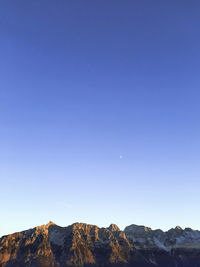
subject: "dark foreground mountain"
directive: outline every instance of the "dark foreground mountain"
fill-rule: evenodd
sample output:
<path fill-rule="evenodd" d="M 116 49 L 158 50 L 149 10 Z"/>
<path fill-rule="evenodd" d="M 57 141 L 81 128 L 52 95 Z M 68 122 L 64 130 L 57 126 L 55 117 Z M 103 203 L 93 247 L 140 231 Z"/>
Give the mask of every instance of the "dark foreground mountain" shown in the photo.
<path fill-rule="evenodd" d="M 156 230 L 143 226 L 131 225 L 127 227 L 122 231 L 115 225 L 111 225 L 107 228 L 100 228 L 96 226 L 80 223 L 76 223 L 67 227 L 61 227 L 51 223 L 25 231 L 0 238 L 0 266 L 3 267 L 48 267 L 80 266 L 93 267 L 99 266 L 106 267 L 128 267 L 132 266 L 139 267 L 148 267 L 152 266 L 165 267 L 200 267 L 200 232 L 188 228 L 184 229 L 177 227 L 166 232 L 160 230 Z"/>

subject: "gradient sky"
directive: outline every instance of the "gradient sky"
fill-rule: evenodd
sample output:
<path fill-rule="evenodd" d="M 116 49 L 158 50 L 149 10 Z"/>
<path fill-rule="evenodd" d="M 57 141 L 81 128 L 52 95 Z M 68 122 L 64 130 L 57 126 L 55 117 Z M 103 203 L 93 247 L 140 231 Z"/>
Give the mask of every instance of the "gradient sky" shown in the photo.
<path fill-rule="evenodd" d="M 0 235 L 22 230 L 53 221 L 64 226 L 78 221 L 105 226 L 115 222 L 121 229 L 133 223 L 146 225 L 155 228 L 168 229 L 177 225 L 199 229 L 200 177 L 200 10 L 200 1 L 168 0 L 119 0 L 84 1 L 60 0 L 2 0 L 0 4 L 0 171 L 0 200 L 1 206 Z"/>

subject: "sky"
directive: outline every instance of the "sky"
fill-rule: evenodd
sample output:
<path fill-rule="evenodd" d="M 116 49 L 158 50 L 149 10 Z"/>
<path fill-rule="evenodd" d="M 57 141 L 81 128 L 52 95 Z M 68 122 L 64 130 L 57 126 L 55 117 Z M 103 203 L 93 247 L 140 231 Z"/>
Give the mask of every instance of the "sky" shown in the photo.
<path fill-rule="evenodd" d="M 63 227 L 75 222 L 83 222 L 106 227 L 115 222 L 121 229 L 130 224 L 138 224 L 167 230 L 177 225 L 199 229 L 200 175 L 200 74 L 200 2 L 195 0 L 190 1 L 180 0 L 125 0 L 78 1 L 66 0 L 0 0 L 0 171 L 0 236 L 34 227 L 51 221 Z"/>

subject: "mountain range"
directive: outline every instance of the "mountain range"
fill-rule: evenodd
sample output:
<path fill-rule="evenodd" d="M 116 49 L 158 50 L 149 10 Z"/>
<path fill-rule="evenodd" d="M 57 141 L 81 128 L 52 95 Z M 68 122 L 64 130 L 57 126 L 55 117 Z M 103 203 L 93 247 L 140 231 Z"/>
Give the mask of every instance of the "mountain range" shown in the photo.
<path fill-rule="evenodd" d="M 98 226 L 82 223 L 75 223 L 66 227 L 61 227 L 51 222 L 47 224 L 24 231 L 1 237 L 0 240 L 0 267 L 63 267 L 67 266 L 76 267 L 97 267 L 151 267 L 200 267 L 200 231 L 189 228 L 182 229 L 178 226 L 165 232 L 159 229 L 155 230 L 145 226 L 140 226 L 133 224 L 126 227 L 122 232 L 117 225 L 113 224 L 106 228 L 99 228 Z"/>

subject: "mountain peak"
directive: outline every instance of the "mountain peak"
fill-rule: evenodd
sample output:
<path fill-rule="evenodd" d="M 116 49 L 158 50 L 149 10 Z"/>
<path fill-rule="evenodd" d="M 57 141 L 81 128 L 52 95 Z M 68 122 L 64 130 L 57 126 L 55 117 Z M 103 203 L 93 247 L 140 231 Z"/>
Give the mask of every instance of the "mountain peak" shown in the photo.
<path fill-rule="evenodd" d="M 54 225 L 56 224 L 51 221 L 49 221 L 48 224 L 45 225 L 48 227 L 52 225 Z"/>
<path fill-rule="evenodd" d="M 110 226 L 108 228 L 109 230 L 114 231 L 120 231 L 120 228 L 115 224 L 110 224 Z"/>
<path fill-rule="evenodd" d="M 129 226 L 128 226 L 123 230 L 126 232 L 130 232 L 135 233 L 133 232 L 137 233 L 136 232 L 138 233 L 145 232 L 153 231 L 152 230 L 150 227 L 148 227 L 141 225 L 137 225 L 133 224 Z"/>
<path fill-rule="evenodd" d="M 175 229 L 178 230 L 183 231 L 182 227 L 178 226 L 176 226 Z"/>

